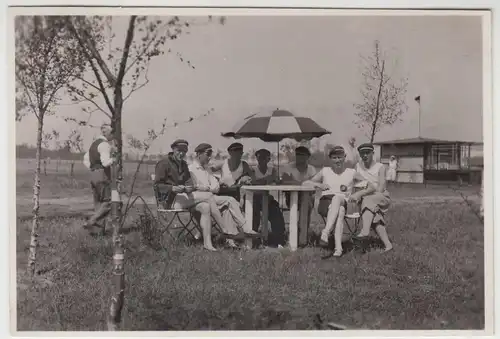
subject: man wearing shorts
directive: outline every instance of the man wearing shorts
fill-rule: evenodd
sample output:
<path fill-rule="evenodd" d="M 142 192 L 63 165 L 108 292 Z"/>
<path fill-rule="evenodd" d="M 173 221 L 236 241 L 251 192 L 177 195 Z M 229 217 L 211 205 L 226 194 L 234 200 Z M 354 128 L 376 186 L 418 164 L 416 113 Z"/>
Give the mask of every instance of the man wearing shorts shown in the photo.
<path fill-rule="evenodd" d="M 385 166 L 381 163 L 374 160 L 373 156 L 374 152 L 374 148 L 372 144 L 364 143 L 357 148 L 362 161 L 356 165 L 356 174 L 363 180 L 355 186 L 361 189 L 361 190 L 352 194 L 349 201 L 361 202 L 362 229 L 356 238 L 363 238 L 368 236 L 372 225 L 385 246 L 384 252 L 394 249 L 388 237 L 384 215 L 390 204 L 390 198 L 389 193 L 386 188 L 386 173 Z"/>

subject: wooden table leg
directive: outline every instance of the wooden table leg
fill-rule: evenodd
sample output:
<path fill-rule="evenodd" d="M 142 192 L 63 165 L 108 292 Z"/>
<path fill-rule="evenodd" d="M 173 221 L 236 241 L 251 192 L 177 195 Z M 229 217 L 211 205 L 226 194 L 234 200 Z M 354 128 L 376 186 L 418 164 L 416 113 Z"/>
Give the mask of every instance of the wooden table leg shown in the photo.
<path fill-rule="evenodd" d="M 298 231 L 299 239 L 299 246 L 307 246 L 308 230 L 309 225 L 308 221 L 309 211 L 309 201 L 310 197 L 309 192 L 303 191 L 305 192 L 301 192 L 300 197 L 301 204 L 299 214 L 299 233 Z"/>
<path fill-rule="evenodd" d="M 252 191 L 246 191 L 245 194 L 245 215 L 246 223 L 252 227 L 253 223 L 253 197 L 254 195 Z M 253 244 L 252 239 L 246 238 L 245 243 L 246 247 L 251 249 Z"/>
<path fill-rule="evenodd" d="M 291 191 L 290 208 L 289 231 L 289 244 L 291 251 L 297 251 L 298 233 L 298 191 Z"/>
<path fill-rule="evenodd" d="M 268 208 L 269 198 L 269 194 L 266 190 L 266 192 L 263 192 L 262 199 L 262 212 L 261 221 L 262 229 L 261 233 L 264 241 L 267 245 L 268 237 L 268 231 L 269 225 L 268 227 L 269 213 Z"/>

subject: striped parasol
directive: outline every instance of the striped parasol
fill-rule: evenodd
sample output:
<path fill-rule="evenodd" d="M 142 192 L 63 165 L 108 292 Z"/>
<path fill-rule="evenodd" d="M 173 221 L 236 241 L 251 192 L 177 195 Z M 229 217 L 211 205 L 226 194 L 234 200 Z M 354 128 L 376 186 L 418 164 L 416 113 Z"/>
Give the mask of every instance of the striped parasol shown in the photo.
<path fill-rule="evenodd" d="M 323 128 L 310 118 L 306 117 L 296 117 L 290 111 L 277 109 L 269 115 L 264 115 L 254 114 L 246 118 L 235 126 L 231 131 L 222 133 L 222 137 L 231 137 L 236 139 L 245 138 L 258 138 L 266 142 L 279 142 L 284 139 L 289 138 L 297 140 L 295 141 L 305 140 L 309 140 L 316 137 L 320 137 L 327 134 L 331 134 L 331 132 Z"/>

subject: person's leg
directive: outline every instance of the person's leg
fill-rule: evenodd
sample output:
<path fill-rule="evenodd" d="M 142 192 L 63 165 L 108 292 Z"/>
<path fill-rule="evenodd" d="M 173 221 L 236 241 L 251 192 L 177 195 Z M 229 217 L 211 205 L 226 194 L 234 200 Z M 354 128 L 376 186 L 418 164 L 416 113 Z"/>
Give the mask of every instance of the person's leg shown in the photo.
<path fill-rule="evenodd" d="M 279 206 L 279 203 L 274 199 L 269 198 L 268 207 L 268 219 L 271 224 L 271 229 L 273 234 L 273 238 L 277 245 L 285 246 L 285 222 L 284 217 Z"/>
<path fill-rule="evenodd" d="M 262 196 L 257 194 L 254 195 L 253 204 L 253 218 L 252 216 L 253 223 L 252 227 L 254 231 L 258 232 L 261 221 L 262 200 Z M 265 227 L 268 224 L 264 223 L 263 223 Z"/>
<path fill-rule="evenodd" d="M 378 235 L 383 243 L 385 247 L 384 251 L 389 251 L 393 248 L 392 244 L 389 239 L 385 225 L 379 224 L 375 227 L 375 230 Z"/>
<path fill-rule="evenodd" d="M 356 237 L 365 237 L 369 235 L 372 225 L 382 224 L 383 226 L 385 223 L 384 218 L 381 210 L 386 210 L 389 206 L 390 200 L 388 195 L 377 192 L 375 193 L 364 197 L 361 204 L 362 218 L 362 228 L 360 232 Z"/>
<path fill-rule="evenodd" d="M 337 219 L 339 212 L 340 207 L 344 200 L 342 197 L 337 196 L 333 196 L 331 202 L 329 206 L 328 211 L 325 228 L 323 230 L 321 234 L 321 241 L 325 243 L 328 243 L 328 239 L 330 234 Z"/>
<path fill-rule="evenodd" d="M 346 212 L 346 208 L 345 205 L 341 205 L 339 209 L 338 216 L 336 221 L 336 225 L 334 233 L 335 243 L 335 249 L 334 256 L 338 256 L 342 255 L 343 250 L 342 245 L 342 240 L 344 224 L 344 217 Z"/>
<path fill-rule="evenodd" d="M 239 202 L 234 198 L 230 196 L 219 196 L 215 195 L 214 198 L 218 206 L 224 206 L 227 210 L 223 213 L 226 213 L 229 217 L 224 219 L 226 223 L 231 224 L 229 229 L 235 228 L 237 233 L 240 229 L 244 232 L 248 234 L 255 235 L 259 233 L 253 231 L 251 225 L 247 225 L 245 217 L 241 211 Z"/>
<path fill-rule="evenodd" d="M 98 223 L 107 217 L 111 210 L 111 196 L 110 183 L 107 181 L 101 181 L 93 183 L 96 188 L 97 196 L 94 200 L 98 202 L 97 209 L 93 215 L 88 221 L 88 225 L 92 226 L 96 226 L 103 227 Z"/>
<path fill-rule="evenodd" d="M 223 218 L 216 200 L 214 196 L 211 196 L 207 201 L 210 207 L 210 213 L 213 218 L 216 222 L 223 230 L 226 234 L 235 235 L 239 233 L 234 223 L 229 223 L 225 222 L 224 218 Z"/>
<path fill-rule="evenodd" d="M 211 210 L 210 206 L 208 202 L 202 202 L 195 205 L 195 210 L 200 213 L 200 225 L 202 229 L 203 235 L 204 248 L 211 251 L 217 251 L 213 246 L 211 238 L 211 231 L 212 223 L 211 214 Z"/>

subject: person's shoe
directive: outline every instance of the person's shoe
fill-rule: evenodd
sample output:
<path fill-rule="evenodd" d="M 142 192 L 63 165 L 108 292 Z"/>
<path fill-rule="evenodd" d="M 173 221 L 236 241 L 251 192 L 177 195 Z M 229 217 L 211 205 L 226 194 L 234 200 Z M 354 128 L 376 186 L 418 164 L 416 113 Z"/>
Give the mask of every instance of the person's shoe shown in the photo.
<path fill-rule="evenodd" d="M 204 246 L 204 250 L 205 249 L 212 252 L 216 252 L 219 251 L 212 246 Z"/>
<path fill-rule="evenodd" d="M 334 254 L 333 252 L 333 257 L 341 257 L 343 253 L 343 250 L 341 249 L 335 249 Z"/>
<path fill-rule="evenodd" d="M 329 241 L 328 237 L 326 233 L 322 232 L 321 235 L 320 239 L 319 243 L 320 241 L 320 246 L 325 247 L 327 247 L 329 243 Z"/>
<path fill-rule="evenodd" d="M 385 253 L 389 252 L 393 250 L 393 246 L 392 245 L 389 247 L 387 247 L 381 250 L 380 249 L 380 253 L 384 254 Z"/>
<path fill-rule="evenodd" d="M 228 239 L 227 238 L 226 243 L 228 246 L 229 247 L 235 249 L 239 248 L 239 247 L 235 242 L 233 239 Z"/>
<path fill-rule="evenodd" d="M 360 234 L 362 233 L 355 235 L 352 237 L 359 240 L 365 239 L 369 237 L 369 234 Z"/>

